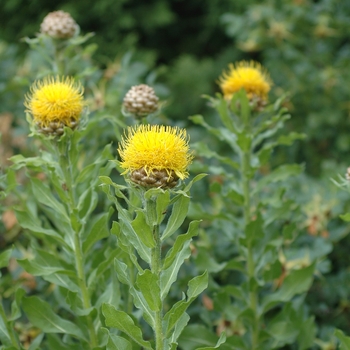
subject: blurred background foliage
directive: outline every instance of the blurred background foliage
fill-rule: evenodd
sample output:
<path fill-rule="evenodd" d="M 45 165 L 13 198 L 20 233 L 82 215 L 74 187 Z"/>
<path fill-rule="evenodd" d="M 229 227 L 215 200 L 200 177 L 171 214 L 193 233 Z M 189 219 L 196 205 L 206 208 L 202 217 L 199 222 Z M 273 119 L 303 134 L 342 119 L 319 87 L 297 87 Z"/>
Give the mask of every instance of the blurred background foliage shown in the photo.
<path fill-rule="evenodd" d="M 216 80 L 229 63 L 244 59 L 259 61 L 267 68 L 274 82 L 271 101 L 283 95 L 288 95 L 286 104 L 292 115 L 286 128 L 308 135 L 306 140 L 297 142 L 287 149 L 279 149 L 275 152 L 272 166 L 284 163 L 305 163 L 306 174 L 290 186 L 304 207 L 305 224 L 303 228 L 307 239 L 323 236 L 327 240 L 327 232 L 340 232 L 337 239 L 332 239 L 333 249 L 329 256 L 330 271 L 315 281 L 307 299 L 321 330 L 334 325 L 350 334 L 350 315 L 349 256 L 350 242 L 348 225 L 338 219 L 339 214 L 350 210 L 350 204 L 347 195 L 338 191 L 329 179 L 345 172 L 349 163 L 348 156 L 350 149 L 350 39 L 349 34 L 350 2 L 339 0 L 268 0 L 263 2 L 255 0 L 150 0 L 146 2 L 131 0 L 107 0 L 74 2 L 66 0 L 58 0 L 53 3 L 41 0 L 12 0 L 0 2 L 0 101 L 1 165 L 14 153 L 29 152 L 25 140 L 27 129 L 24 115 L 23 100 L 29 84 L 38 75 L 42 74 L 40 56 L 33 67 L 32 53 L 23 39 L 27 37 L 33 38 L 39 30 L 41 22 L 48 12 L 59 10 L 69 12 L 79 25 L 82 33 L 95 33 L 86 46 L 84 67 L 99 67 L 84 76 L 91 110 L 102 115 L 120 115 L 120 103 L 125 93 L 131 85 L 144 82 L 153 86 L 161 99 L 166 100 L 160 117 L 163 122 L 168 118 L 178 125 L 188 127 L 193 141 L 203 138 L 202 133 L 187 117 L 194 114 L 203 114 L 215 126 L 215 113 L 207 107 L 203 94 L 212 95 L 219 90 Z M 10 223 L 3 221 L 0 230 L 10 237 L 15 235 Z M 106 127 L 101 141 L 112 138 L 111 131 Z M 321 221 L 321 229 L 315 231 L 313 227 Z M 217 242 L 217 251 L 223 250 Z M 220 147 L 212 142 L 211 147 Z"/>

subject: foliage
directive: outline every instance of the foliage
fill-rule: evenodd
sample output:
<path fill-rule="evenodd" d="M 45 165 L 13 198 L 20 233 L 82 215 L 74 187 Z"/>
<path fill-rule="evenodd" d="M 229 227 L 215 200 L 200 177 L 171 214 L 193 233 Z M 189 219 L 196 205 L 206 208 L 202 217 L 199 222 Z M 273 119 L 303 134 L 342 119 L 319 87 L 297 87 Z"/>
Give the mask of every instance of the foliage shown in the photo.
<path fill-rule="evenodd" d="M 7 29 L 1 35 L 0 56 L 0 132 L 1 136 L 0 157 L 0 348 L 4 350 L 23 349 L 182 349 L 331 349 L 349 347 L 349 305 L 350 287 L 348 282 L 349 216 L 349 181 L 343 176 L 349 144 L 347 136 L 348 60 L 347 26 L 350 4 L 333 0 L 307 1 L 203 1 L 153 0 L 147 6 L 132 0 L 112 3 L 104 0 L 91 4 L 60 1 L 54 5 L 71 13 L 82 29 L 80 34 L 63 42 L 38 33 L 41 20 L 53 5 L 36 0 L 26 7 L 21 0 L 1 3 L 0 17 Z M 171 190 L 157 189 L 141 190 L 122 178 L 120 164 L 116 162 L 118 145 L 126 127 L 139 123 L 173 125 L 187 128 L 195 158 L 189 170 L 190 178 Z M 49 75 L 71 76 L 84 85 L 86 105 L 79 130 L 66 129 L 61 139 L 40 135 L 29 117 L 25 121 L 23 101 L 31 83 Z M 242 90 L 229 101 L 217 93 L 218 78 L 227 65 L 242 59 L 257 59 L 267 68 L 275 84 L 266 107 L 256 106 Z M 121 111 L 123 97 L 130 87 L 140 83 L 152 84 L 161 101 L 159 113 L 137 121 Z"/>

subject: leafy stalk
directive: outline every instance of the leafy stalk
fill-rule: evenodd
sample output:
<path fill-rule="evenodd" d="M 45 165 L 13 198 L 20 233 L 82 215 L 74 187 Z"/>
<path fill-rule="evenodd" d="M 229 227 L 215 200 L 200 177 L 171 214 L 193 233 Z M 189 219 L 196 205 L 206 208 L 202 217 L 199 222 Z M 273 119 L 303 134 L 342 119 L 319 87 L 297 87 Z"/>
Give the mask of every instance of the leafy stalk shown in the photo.
<path fill-rule="evenodd" d="M 246 231 L 247 227 L 251 220 L 251 175 L 253 171 L 251 164 L 251 158 L 252 148 L 250 139 L 252 132 L 250 116 L 245 117 L 243 133 L 246 135 L 249 142 L 245 147 L 241 149 L 241 173 L 243 193 L 244 203 L 243 202 L 244 224 L 244 231 Z M 255 275 L 255 269 L 254 254 L 252 244 L 252 240 L 249 240 L 247 247 L 247 267 L 249 283 L 249 297 L 250 307 L 252 310 L 254 315 L 253 319 L 251 340 L 252 344 L 252 350 L 258 349 L 259 320 L 258 309 L 258 297 L 256 289 L 254 285 L 251 285 Z"/>
<path fill-rule="evenodd" d="M 159 282 L 162 268 L 161 257 L 161 243 L 159 225 L 156 219 L 156 201 L 151 199 L 147 201 L 146 207 L 148 210 L 148 214 L 152 217 L 154 217 L 153 222 L 153 227 L 152 232 L 155 243 L 155 247 L 151 250 L 151 271 L 156 277 Z M 158 297 L 161 302 L 160 308 L 155 313 L 155 323 L 154 332 L 155 336 L 156 350 L 164 350 L 164 338 L 162 325 L 163 311 L 163 304 L 160 292 L 160 289 Z"/>
<path fill-rule="evenodd" d="M 74 253 L 76 270 L 84 309 L 88 311 L 92 308 L 90 294 L 87 285 L 87 279 L 84 268 L 84 264 L 85 258 L 83 254 L 81 236 L 84 226 L 81 224 L 77 208 L 76 197 L 76 185 L 74 179 L 74 165 L 72 162 L 70 154 L 70 149 L 77 146 L 68 136 L 67 139 L 62 140 L 63 144 L 63 154 L 60 146 L 58 150 L 59 158 L 59 164 L 64 177 L 66 188 L 66 192 L 68 195 L 67 201 L 69 214 L 71 219 L 71 225 L 74 230 Z M 98 344 L 96 332 L 91 315 L 87 314 L 87 320 L 90 338 L 92 348 L 96 347 Z"/>

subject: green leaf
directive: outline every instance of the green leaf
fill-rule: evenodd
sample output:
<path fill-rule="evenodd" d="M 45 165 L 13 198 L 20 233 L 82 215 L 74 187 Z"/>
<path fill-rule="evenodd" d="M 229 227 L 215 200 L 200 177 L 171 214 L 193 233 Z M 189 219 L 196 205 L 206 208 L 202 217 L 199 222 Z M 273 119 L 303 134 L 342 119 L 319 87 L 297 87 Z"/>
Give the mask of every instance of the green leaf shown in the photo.
<path fill-rule="evenodd" d="M 161 306 L 160 291 L 159 281 L 156 275 L 151 272 L 150 270 L 146 269 L 143 274 L 138 274 L 136 280 L 136 284 L 140 291 L 144 297 L 148 305 L 151 310 L 156 312 L 161 310 Z"/>
<path fill-rule="evenodd" d="M 171 215 L 169 219 L 166 227 L 161 238 L 162 241 L 169 237 L 181 226 L 185 219 L 187 215 L 190 199 L 190 198 L 182 195 L 175 203 L 173 206 Z"/>
<path fill-rule="evenodd" d="M 225 343 L 226 339 L 226 335 L 223 331 L 223 333 L 221 333 L 220 337 L 217 342 L 215 346 L 213 347 L 204 347 L 198 348 L 195 350 L 214 350 L 220 348 L 221 345 Z"/>
<path fill-rule="evenodd" d="M 189 315 L 185 312 L 184 312 L 176 322 L 173 330 L 171 333 L 170 339 L 169 337 L 166 342 L 172 346 L 171 349 L 175 349 L 176 350 L 178 345 L 177 340 L 187 325 L 190 319 Z"/>
<path fill-rule="evenodd" d="M 238 169 L 240 168 L 239 163 L 235 162 L 231 158 L 222 156 L 217 153 L 214 151 L 210 150 L 206 142 L 198 142 L 191 146 L 194 150 L 195 148 L 196 154 L 209 159 L 211 158 L 218 159 L 221 163 L 229 165 L 234 169 Z"/>
<path fill-rule="evenodd" d="M 254 193 L 258 193 L 266 186 L 270 183 L 273 182 L 283 181 L 287 179 L 292 176 L 296 176 L 300 174 L 303 170 L 303 166 L 296 164 L 285 164 L 280 166 L 267 175 L 258 182 L 257 185 L 254 190 Z"/>
<path fill-rule="evenodd" d="M 242 194 L 237 192 L 236 190 L 232 189 L 231 189 L 227 192 L 226 196 L 230 199 L 235 203 L 241 206 L 244 204 L 244 198 Z"/>
<path fill-rule="evenodd" d="M 12 248 L 10 248 L 4 251 L 0 254 L 0 268 L 2 268 L 9 265 L 8 264 L 8 263 L 12 253 Z"/>
<path fill-rule="evenodd" d="M 183 190 L 184 193 L 189 193 L 190 190 L 194 183 L 198 182 L 199 181 L 203 178 L 207 176 L 208 175 L 204 173 L 196 175 L 190 182 L 189 181 Z"/>
<path fill-rule="evenodd" d="M 124 338 L 121 337 L 113 334 L 109 334 L 109 337 L 107 345 L 106 350 L 132 350 L 132 346 L 130 342 Z"/>
<path fill-rule="evenodd" d="M 182 333 L 179 339 L 179 344 L 181 348 L 186 350 L 189 349 L 196 349 L 199 347 L 211 347 L 216 346 L 219 338 L 207 328 L 205 326 L 197 324 L 193 324 L 186 327 Z"/>
<path fill-rule="evenodd" d="M 245 232 L 247 244 L 249 244 L 264 237 L 264 224 L 262 216 L 260 212 L 258 212 L 257 217 L 254 221 L 250 221 L 246 226 Z"/>
<path fill-rule="evenodd" d="M 111 232 L 113 234 L 117 236 L 118 238 L 118 244 L 119 248 L 129 255 L 129 256 L 131 260 L 137 268 L 139 272 L 142 272 L 143 270 L 140 266 L 138 262 L 138 259 L 135 254 L 136 253 L 133 244 L 130 244 L 130 239 L 129 241 L 128 236 L 123 234 L 120 226 L 119 223 L 114 221 L 112 225 Z M 150 255 L 150 250 L 148 252 Z"/>
<path fill-rule="evenodd" d="M 117 259 L 114 259 L 114 266 L 117 273 L 117 276 L 120 282 L 127 285 L 131 286 L 131 281 L 128 272 L 128 266 L 124 263 L 121 261 Z"/>
<path fill-rule="evenodd" d="M 36 178 L 31 178 L 31 184 L 33 193 L 39 202 L 40 203 L 47 206 L 51 208 L 57 212 L 64 218 L 66 222 L 70 222 L 70 220 L 68 216 L 65 208 L 61 203 L 57 201 L 53 195 L 51 190 L 49 187 L 45 186 L 43 182 Z"/>
<path fill-rule="evenodd" d="M 60 244 L 71 250 L 74 249 L 74 242 L 70 241 L 67 243 L 60 234 L 53 230 L 49 229 L 43 228 L 41 223 L 38 217 L 34 217 L 28 210 L 24 211 L 15 209 L 16 217 L 21 227 L 29 230 L 37 234 L 40 238 L 44 238 L 46 234 L 47 235 L 53 238 Z"/>
<path fill-rule="evenodd" d="M 138 233 L 134 229 L 131 222 L 132 222 L 128 212 L 118 204 L 118 210 L 119 222 L 121 230 L 121 234 L 125 237 L 124 243 L 128 243 L 132 247 L 136 248 L 137 251 L 142 259 L 146 262 L 150 264 L 151 260 L 151 249 L 144 245 Z"/>
<path fill-rule="evenodd" d="M 198 228 L 200 221 L 192 221 L 189 226 L 187 233 L 177 236 L 175 242 L 172 247 L 168 252 L 165 258 L 163 265 L 163 270 L 167 269 L 173 262 L 176 257 L 176 256 L 183 248 L 185 243 L 192 240 L 192 238 L 198 234 Z"/>
<path fill-rule="evenodd" d="M 3 317 L 0 317 L 0 345 L 1 343 L 6 346 L 11 346 L 12 344 L 11 338 L 9 334 L 8 333 L 5 322 L 7 322 L 1 318 Z"/>
<path fill-rule="evenodd" d="M 102 312 L 105 318 L 106 326 L 116 328 L 128 335 L 131 339 L 146 349 L 152 350 L 151 344 L 143 339 L 141 329 L 135 324 L 133 320 L 128 314 L 123 311 L 117 310 L 110 304 L 103 304 L 102 308 Z"/>
<path fill-rule="evenodd" d="M 136 217 L 132 222 L 131 224 L 134 230 L 144 245 L 149 248 L 154 248 L 155 246 L 155 241 L 153 235 L 153 233 L 151 229 L 147 223 L 146 217 L 144 212 L 138 209 Z"/>
<path fill-rule="evenodd" d="M 315 263 L 305 268 L 290 271 L 279 290 L 269 295 L 264 298 L 262 303 L 263 311 L 265 312 L 269 310 L 276 305 L 281 302 L 287 302 L 291 300 L 295 295 L 307 292 L 312 284 L 313 279 L 313 275 L 315 268 Z"/>
<path fill-rule="evenodd" d="M 29 350 L 40 350 L 40 349 L 39 345 L 40 346 L 43 339 L 45 335 L 46 334 L 42 333 L 38 335 L 31 343 L 28 349 Z"/>
<path fill-rule="evenodd" d="M 292 145 L 295 140 L 302 140 L 306 138 L 307 136 L 306 134 L 291 132 L 290 134 L 286 135 L 282 135 L 278 138 L 277 143 L 280 145 L 284 145 L 288 146 Z"/>
<path fill-rule="evenodd" d="M 209 273 L 205 272 L 201 275 L 196 277 L 189 281 L 188 285 L 187 298 L 184 298 L 180 301 L 173 305 L 173 307 L 165 314 L 164 321 L 166 325 L 166 337 L 170 336 L 173 329 L 179 321 L 189 306 L 199 294 L 203 292 L 207 288 L 208 284 L 208 274 Z M 178 339 L 172 339 L 173 342 Z"/>
<path fill-rule="evenodd" d="M 190 247 L 190 241 L 186 241 L 183 246 L 181 250 L 177 253 L 172 263 L 168 268 L 161 271 L 161 278 L 160 282 L 161 292 L 161 299 L 164 300 L 169 291 L 171 286 L 176 280 L 178 272 L 183 263 L 186 259 L 190 257 L 191 253 Z"/>
<path fill-rule="evenodd" d="M 350 222 L 350 213 L 345 213 L 347 214 L 340 215 L 340 217 L 343 221 L 348 222 Z"/>
<path fill-rule="evenodd" d="M 77 209 L 79 213 L 79 217 L 82 219 L 88 218 L 92 212 L 96 207 L 98 200 L 98 194 L 94 191 L 93 187 L 88 187 L 83 193 L 80 197 L 79 200 L 78 204 Z"/>
<path fill-rule="evenodd" d="M 17 319 L 21 316 L 21 308 L 20 310 L 21 301 L 23 297 L 26 293 L 24 289 L 20 288 L 18 288 L 15 293 L 15 300 L 12 302 L 11 307 L 11 315 L 8 320 L 11 321 L 13 321 Z"/>
<path fill-rule="evenodd" d="M 170 191 L 165 191 L 163 192 L 158 194 L 156 198 L 156 207 L 157 219 L 157 223 L 160 224 L 163 220 L 165 216 L 166 212 L 170 202 Z"/>
<path fill-rule="evenodd" d="M 137 291 L 134 287 L 130 287 L 129 292 L 133 297 L 134 303 L 135 306 L 143 312 L 143 317 L 146 322 L 154 329 L 155 325 L 155 312 L 152 311 L 147 303 L 145 298 L 141 292 Z"/>
<path fill-rule="evenodd" d="M 337 329 L 334 332 L 334 334 L 338 339 L 340 342 L 340 350 L 350 350 L 350 337 L 345 335 L 344 334 L 341 330 Z"/>
<path fill-rule="evenodd" d="M 216 106 L 217 109 L 221 118 L 222 122 L 227 129 L 234 133 L 238 132 L 237 131 L 232 118 L 229 111 L 227 102 L 221 95 L 218 100 L 218 102 Z"/>
<path fill-rule="evenodd" d="M 82 246 L 84 254 L 87 254 L 96 242 L 100 240 L 109 236 L 108 220 L 111 213 L 107 212 L 95 217 L 93 222 L 91 228 L 88 232 L 84 242 Z"/>
<path fill-rule="evenodd" d="M 53 312 L 51 305 L 42 300 L 35 296 L 30 297 L 24 297 L 22 300 L 22 306 L 25 313 L 28 318 L 33 325 L 39 328 L 46 333 L 56 333 L 69 334 L 79 339 L 87 340 L 86 336 L 83 333 L 80 328 L 73 323 L 69 321 L 63 319 Z"/>

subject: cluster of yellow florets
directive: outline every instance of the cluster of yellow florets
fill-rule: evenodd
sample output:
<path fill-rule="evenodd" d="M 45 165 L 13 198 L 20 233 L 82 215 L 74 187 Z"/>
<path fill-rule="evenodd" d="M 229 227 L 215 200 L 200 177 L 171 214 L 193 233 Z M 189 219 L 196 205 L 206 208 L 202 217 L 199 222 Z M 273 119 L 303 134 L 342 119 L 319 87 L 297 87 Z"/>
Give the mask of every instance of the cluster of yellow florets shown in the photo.
<path fill-rule="evenodd" d="M 141 125 L 137 127 L 130 127 L 124 138 L 121 142 L 118 151 L 122 159 L 121 166 L 125 171 L 124 173 L 132 172 L 143 168 L 147 175 L 151 174 L 156 170 L 164 170 L 170 175 L 172 171 L 178 178 L 183 179 L 188 176 L 187 168 L 191 162 L 193 156 L 189 153 L 188 137 L 185 129 L 181 129 L 176 127 L 153 125 Z"/>
<path fill-rule="evenodd" d="M 43 80 L 35 82 L 30 89 L 30 94 L 26 95 L 25 106 L 27 107 L 27 111 L 32 115 L 33 119 L 40 127 L 44 128 L 48 127 L 51 123 L 60 123 L 66 126 L 71 126 L 72 123 L 76 123 L 79 119 L 84 106 L 83 95 L 83 88 L 79 83 L 75 83 L 73 79 L 69 77 L 49 77 Z"/>
<path fill-rule="evenodd" d="M 272 82 L 268 73 L 260 64 L 254 61 L 246 62 L 248 61 L 242 61 L 235 64 L 230 64 L 228 71 L 223 73 L 219 80 L 219 84 L 225 98 L 227 99 L 231 99 L 233 95 L 243 88 L 245 90 L 249 99 L 257 98 L 263 101 L 267 101 L 267 95 L 271 88 Z"/>

